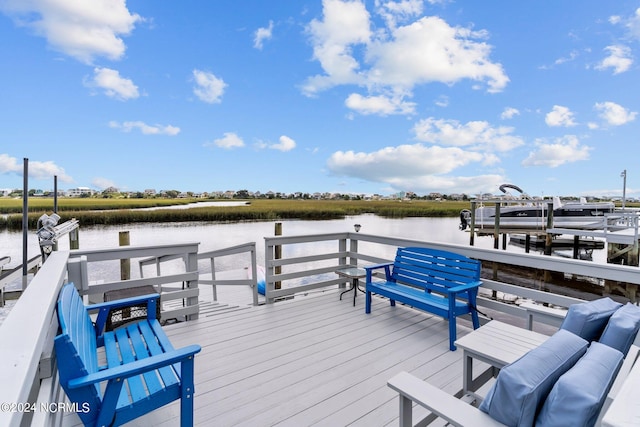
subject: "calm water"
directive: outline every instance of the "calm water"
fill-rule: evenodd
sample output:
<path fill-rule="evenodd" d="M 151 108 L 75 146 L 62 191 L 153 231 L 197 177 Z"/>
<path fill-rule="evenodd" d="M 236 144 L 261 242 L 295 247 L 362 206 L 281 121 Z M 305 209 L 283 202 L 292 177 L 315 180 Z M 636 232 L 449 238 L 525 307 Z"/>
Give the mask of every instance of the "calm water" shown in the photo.
<path fill-rule="evenodd" d="M 274 236 L 275 222 L 211 223 L 188 223 L 151 224 L 135 224 L 119 226 L 80 227 L 80 249 L 89 249 L 118 247 L 118 236 L 120 231 L 129 231 L 131 245 L 150 245 L 181 242 L 199 242 L 201 252 L 228 247 L 255 241 L 257 245 L 258 262 L 264 265 L 264 237 Z M 283 235 L 315 234 L 348 231 L 353 231 L 356 223 L 361 224 L 361 233 L 374 234 L 385 236 L 468 245 L 469 234 L 458 229 L 459 220 L 455 218 L 421 218 L 387 219 L 372 215 L 359 215 L 339 220 L 321 221 L 282 221 Z M 9 266 L 20 265 L 22 260 L 22 232 L 0 232 L 0 256 L 11 256 L 12 260 Z M 34 231 L 30 231 L 28 238 L 28 250 L 29 258 L 39 254 L 38 240 Z M 489 237 L 478 237 L 475 241 L 477 247 L 493 248 L 493 239 Z M 594 262 L 606 262 L 606 250 L 600 250 L 593 253 Z M 59 250 L 69 250 L 68 236 L 63 236 L 59 243 Z M 509 245 L 507 250 L 515 252 L 524 252 L 523 248 Z M 335 243 L 327 243 L 331 248 L 335 251 Z M 132 270 L 132 275 L 136 277 L 136 272 Z M 570 249 L 566 254 L 571 257 Z"/>

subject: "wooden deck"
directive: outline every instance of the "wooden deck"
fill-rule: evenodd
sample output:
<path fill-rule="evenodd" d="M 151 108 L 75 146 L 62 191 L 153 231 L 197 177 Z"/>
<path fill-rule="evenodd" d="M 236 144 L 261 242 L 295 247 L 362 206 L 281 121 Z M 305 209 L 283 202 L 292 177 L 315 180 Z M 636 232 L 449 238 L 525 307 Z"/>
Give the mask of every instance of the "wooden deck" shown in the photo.
<path fill-rule="evenodd" d="M 390 307 L 388 301 L 374 297 L 372 315 L 364 314 L 364 294 L 358 294 L 356 308 L 352 304 L 352 294 L 347 294 L 340 302 L 338 290 L 327 291 L 269 305 L 228 307 L 204 306 L 199 320 L 165 326 L 166 330 L 175 347 L 195 343 L 202 346 L 202 352 L 196 356 L 195 420 L 197 425 L 208 426 L 347 426 L 374 426 L 397 425 L 398 397 L 386 384 L 387 380 L 400 371 L 408 371 L 453 395 L 462 388 L 462 351 L 449 352 L 447 323 L 440 318 L 402 306 Z M 179 405 L 175 402 L 129 424 L 133 426 L 178 426 Z M 462 336 L 470 331 L 470 322 L 458 319 L 458 335 Z M 65 418 L 64 425 L 75 425 L 76 415 Z"/>

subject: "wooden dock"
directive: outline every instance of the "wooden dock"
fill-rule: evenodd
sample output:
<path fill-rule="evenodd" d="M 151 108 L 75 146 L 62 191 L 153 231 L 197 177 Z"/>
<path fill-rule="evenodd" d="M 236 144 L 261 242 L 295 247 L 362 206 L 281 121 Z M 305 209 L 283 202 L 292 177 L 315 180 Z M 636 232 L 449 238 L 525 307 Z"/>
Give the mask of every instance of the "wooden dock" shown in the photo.
<path fill-rule="evenodd" d="M 261 306 L 240 306 L 235 310 L 211 312 L 204 308 L 198 320 L 166 326 L 166 331 L 175 347 L 196 343 L 202 346 L 202 351 L 196 358 L 195 420 L 197 425 L 208 426 L 321 426 L 373 426 L 398 425 L 398 396 L 386 384 L 387 380 L 400 371 L 407 371 L 453 394 L 462 388 L 462 352 L 448 350 L 448 325 L 443 319 L 404 306 L 390 307 L 387 300 L 375 298 L 371 315 L 364 314 L 364 294 L 358 295 L 356 306 L 352 306 L 352 298 L 339 299 L 339 290 L 334 290 L 296 297 L 292 300 Z M 178 424 L 179 406 L 175 403 L 130 423 L 131 426 L 172 426 Z M 461 320 L 458 327 L 459 337 L 470 331 L 470 322 Z M 76 425 L 78 419 L 74 415 L 66 417 L 64 425 Z"/>

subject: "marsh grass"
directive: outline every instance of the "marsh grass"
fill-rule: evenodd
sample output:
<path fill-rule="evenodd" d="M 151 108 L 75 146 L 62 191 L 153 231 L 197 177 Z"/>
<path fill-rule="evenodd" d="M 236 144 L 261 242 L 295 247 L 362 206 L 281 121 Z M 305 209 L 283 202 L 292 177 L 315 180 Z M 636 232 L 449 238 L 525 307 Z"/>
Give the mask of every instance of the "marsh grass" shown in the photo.
<path fill-rule="evenodd" d="M 81 226 L 100 225 L 111 225 L 135 223 L 157 223 L 199 221 L 233 222 L 295 219 L 312 220 L 328 220 L 369 213 L 389 218 L 420 217 L 448 217 L 457 216 L 461 210 L 469 207 L 469 202 L 447 201 L 410 201 L 312 200 L 275 200 L 255 199 L 249 200 L 249 204 L 244 206 L 198 207 L 183 209 L 135 210 L 141 208 L 176 205 L 197 202 L 203 199 L 78 199 L 60 198 L 58 202 L 58 213 L 63 221 L 73 218 L 80 220 Z M 0 218 L 0 229 L 18 230 L 22 228 L 22 201 L 13 199 L 0 199 L 0 214 L 7 215 Z M 53 199 L 29 199 L 29 228 L 34 229 L 37 225 L 37 219 L 44 213 L 51 213 L 53 208 Z"/>

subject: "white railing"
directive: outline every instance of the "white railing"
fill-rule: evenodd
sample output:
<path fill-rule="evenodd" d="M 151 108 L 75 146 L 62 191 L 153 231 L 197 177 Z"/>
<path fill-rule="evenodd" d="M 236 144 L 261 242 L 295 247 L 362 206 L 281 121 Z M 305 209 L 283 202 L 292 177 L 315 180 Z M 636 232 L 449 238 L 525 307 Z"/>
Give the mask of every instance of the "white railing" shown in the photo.
<path fill-rule="evenodd" d="M 524 267 L 629 284 L 634 295 L 640 282 L 640 270 L 636 267 L 611 264 L 597 264 L 589 261 L 568 259 L 535 254 L 524 254 L 452 244 L 385 237 L 351 232 L 329 234 L 283 237 L 265 237 L 266 283 L 266 297 L 268 304 L 278 298 L 289 296 L 343 282 L 339 277 L 329 278 L 336 269 L 347 263 L 351 265 L 382 262 L 392 260 L 397 247 L 412 246 L 420 246 L 455 252 L 483 261 Z M 483 279 L 483 287 L 489 289 L 556 305 L 567 306 L 578 299 L 507 284 L 496 280 Z M 502 310 L 524 317 L 527 315 L 526 310 L 519 310 L 516 306 L 498 303 L 492 300 L 482 301 L 485 306 Z M 275 246 L 281 246 L 283 255 L 292 252 L 293 256 L 275 259 Z M 326 252 L 318 255 L 314 254 L 319 242 L 326 242 Z M 288 282 L 280 289 L 275 289 L 275 282 Z M 320 266 L 304 269 L 304 265 L 321 264 Z M 276 266 L 282 266 L 282 273 L 275 274 Z M 304 278 L 304 284 L 297 285 Z"/>
<path fill-rule="evenodd" d="M 21 278 L 23 274 L 23 269 L 21 265 L 9 270 L 3 270 L 0 266 L 0 307 L 4 306 L 5 302 L 5 287 L 16 282 Z M 38 255 L 27 261 L 27 271 L 31 271 L 38 268 L 42 261 L 41 255 Z M 11 259 L 8 257 L 3 257 L 2 259 Z M 15 292 L 21 292 L 22 288 L 20 291 Z"/>
<path fill-rule="evenodd" d="M 36 404 L 37 398 L 41 391 L 41 381 L 46 381 L 51 392 L 51 379 L 42 380 L 52 373 L 51 355 L 54 337 L 57 331 L 57 318 L 54 313 L 58 294 L 66 278 L 68 252 L 55 252 L 50 256 L 22 294 L 0 328 L 0 341 L 2 348 L 0 355 L 0 404 L 10 406 L 0 408 L 0 425 L 5 426 L 29 425 L 33 416 L 37 413 L 44 415 L 38 406 L 27 406 L 27 404 Z"/>
<path fill-rule="evenodd" d="M 199 260 L 208 260 L 211 272 L 211 279 L 208 279 L 206 275 L 201 274 L 199 280 L 200 284 L 212 286 L 213 298 L 217 302 L 217 286 L 252 286 L 253 305 L 258 305 L 259 301 L 257 285 L 257 277 L 256 242 L 251 242 L 231 247 L 197 254 Z M 216 278 L 216 259 L 232 256 L 239 256 L 249 256 L 247 263 L 251 273 L 249 278 L 243 279 L 224 279 Z"/>
<path fill-rule="evenodd" d="M 199 308 L 198 268 L 197 261 L 199 243 L 184 243 L 180 244 L 147 246 L 125 246 L 112 249 L 84 250 L 72 251 L 70 255 L 69 272 L 69 281 L 73 282 L 79 288 L 81 295 L 96 296 L 96 300 L 102 300 L 101 295 L 109 291 L 146 286 L 153 286 L 158 292 L 162 292 L 163 309 L 161 315 L 161 319 L 183 319 L 192 320 L 198 318 Z M 152 277 L 106 282 L 90 279 L 88 264 L 95 262 L 118 260 L 130 260 L 136 258 L 150 258 L 180 258 L 184 260 L 184 271 L 179 273 L 162 275 Z M 164 303 L 172 300 L 183 300 L 183 305 L 166 309 Z M 176 283 L 182 284 L 178 287 L 162 286 Z"/>

